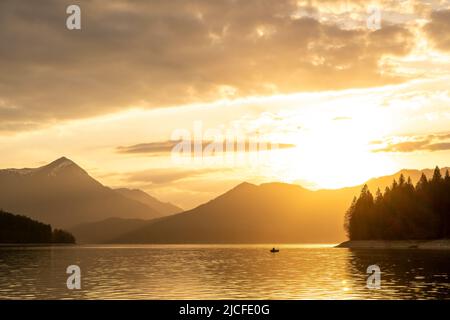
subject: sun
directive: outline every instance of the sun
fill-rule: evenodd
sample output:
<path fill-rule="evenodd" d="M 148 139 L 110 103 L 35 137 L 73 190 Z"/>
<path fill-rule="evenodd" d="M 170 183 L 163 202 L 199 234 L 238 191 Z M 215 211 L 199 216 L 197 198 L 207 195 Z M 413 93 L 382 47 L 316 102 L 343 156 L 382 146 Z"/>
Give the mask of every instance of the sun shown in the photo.
<path fill-rule="evenodd" d="M 272 162 L 270 168 L 273 175 L 283 182 L 305 182 L 312 188 L 337 188 L 361 184 L 372 177 L 384 175 L 393 172 L 396 168 L 394 159 L 389 155 L 384 153 L 373 153 L 371 142 L 380 138 L 390 131 L 390 124 L 379 112 L 378 108 L 366 109 L 362 113 L 360 108 L 355 107 L 347 109 L 349 116 L 345 118 L 339 119 L 320 114 L 310 118 L 306 127 L 299 131 L 294 139 L 296 148 L 278 151 L 277 155 L 271 158 Z"/>

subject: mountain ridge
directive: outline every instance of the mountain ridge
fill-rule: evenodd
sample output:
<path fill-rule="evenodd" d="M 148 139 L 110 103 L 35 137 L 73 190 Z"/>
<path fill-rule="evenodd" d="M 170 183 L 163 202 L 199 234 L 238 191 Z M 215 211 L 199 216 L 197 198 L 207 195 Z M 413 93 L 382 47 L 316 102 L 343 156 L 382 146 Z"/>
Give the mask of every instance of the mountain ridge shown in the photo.
<path fill-rule="evenodd" d="M 121 243 L 245 243 L 268 242 L 272 243 L 321 242 L 339 242 L 345 239 L 343 227 L 344 214 L 350 205 L 352 198 L 359 194 L 363 184 L 339 189 L 330 189 L 310 190 L 295 184 L 287 184 L 278 182 L 256 185 L 247 182 L 243 182 L 215 198 L 193 209 L 162 219 L 118 237 L 112 242 Z M 386 177 L 379 177 L 368 180 L 367 184 L 374 189 L 392 184 L 393 177 L 397 179 L 402 174 L 414 172 L 412 179 L 415 184 L 423 171 L 429 178 L 434 170 L 428 169 L 410 171 L 405 169 Z M 236 225 L 231 224 L 226 219 L 234 219 Z M 442 168 L 440 172 L 444 172 L 449 168 Z M 314 229 L 318 235 L 309 232 Z M 229 237 L 230 233 L 237 237 Z"/>
<path fill-rule="evenodd" d="M 0 170 L 0 208 L 27 216 L 58 227 L 71 227 L 82 223 L 98 221 L 108 218 L 115 217 L 143 219 L 153 219 L 164 215 L 140 202 L 126 197 L 94 179 L 83 169 L 71 160 L 64 156 L 52 162 L 39 168 L 7 169 Z"/>
<path fill-rule="evenodd" d="M 117 192 L 128 198 L 138 201 L 156 210 L 163 216 L 171 215 L 177 213 L 184 211 L 183 209 L 169 202 L 163 202 L 143 191 L 139 189 L 119 188 L 113 190 Z"/>
<path fill-rule="evenodd" d="M 358 196 L 362 185 L 335 189 L 310 190 L 299 185 L 276 182 L 265 183 L 258 185 L 244 181 L 213 199 L 190 210 L 183 211 L 170 203 L 164 203 L 138 189 L 112 189 L 101 184 L 69 158 L 63 157 L 39 168 L 7 169 L 0 170 L 0 208 L 19 213 L 59 227 L 69 227 L 82 242 L 88 241 L 136 243 L 161 243 L 250 242 L 339 242 L 345 239 L 342 226 L 344 213 L 354 196 Z M 378 187 L 382 190 L 401 174 L 411 175 L 414 184 L 423 172 L 430 178 L 433 169 L 403 169 L 392 175 L 369 179 L 366 183 L 373 193 Z M 315 236 L 311 230 L 319 230 Z M 103 230 L 111 231 L 102 235 Z M 447 167 L 441 169 L 443 175 Z M 285 228 L 290 232 L 282 233 Z"/>

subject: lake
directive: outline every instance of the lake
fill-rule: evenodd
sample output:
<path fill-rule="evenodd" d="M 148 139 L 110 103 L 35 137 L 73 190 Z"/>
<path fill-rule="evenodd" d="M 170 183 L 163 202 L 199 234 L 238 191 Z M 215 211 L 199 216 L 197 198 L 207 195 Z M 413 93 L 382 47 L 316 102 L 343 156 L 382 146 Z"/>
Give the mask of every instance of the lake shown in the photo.
<path fill-rule="evenodd" d="M 97 246 L 13 247 L 0 247 L 0 299 L 7 299 L 450 299 L 450 252 L 434 250 L 355 250 L 343 248 L 333 248 L 329 245 L 280 245 L 280 253 L 270 254 L 270 245 L 130 245 L 116 246 Z M 81 270 L 81 290 L 68 290 L 66 283 L 67 277 L 66 268 L 70 265 L 78 265 Z M 365 271 L 369 265 L 378 265 L 381 270 L 381 289 L 369 289 L 365 286 L 368 275 Z"/>

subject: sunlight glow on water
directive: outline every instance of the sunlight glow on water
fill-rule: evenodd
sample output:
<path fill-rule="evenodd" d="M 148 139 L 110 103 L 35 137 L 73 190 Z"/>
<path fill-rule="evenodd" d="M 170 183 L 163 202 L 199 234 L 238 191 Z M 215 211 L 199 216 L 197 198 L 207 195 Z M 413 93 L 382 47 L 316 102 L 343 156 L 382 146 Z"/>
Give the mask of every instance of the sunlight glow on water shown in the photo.
<path fill-rule="evenodd" d="M 334 248 L 330 245 L 280 245 L 281 253 L 273 254 L 269 253 L 270 245 L 142 245 L 138 246 L 84 246 L 62 247 L 0 247 L 0 298 L 6 299 L 218 299 L 447 299 L 450 295 L 450 251 L 400 250 L 351 250 L 343 248 Z M 82 290 L 69 291 L 66 286 L 66 267 L 73 264 L 80 265 L 82 276 Z M 381 290 L 366 289 L 366 267 L 375 263 L 381 267 Z"/>

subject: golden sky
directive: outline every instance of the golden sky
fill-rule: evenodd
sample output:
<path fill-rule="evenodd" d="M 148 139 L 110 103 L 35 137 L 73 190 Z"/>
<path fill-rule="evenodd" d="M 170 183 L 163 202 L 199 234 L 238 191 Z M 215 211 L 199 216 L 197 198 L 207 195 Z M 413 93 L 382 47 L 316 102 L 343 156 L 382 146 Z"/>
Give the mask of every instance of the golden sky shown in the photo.
<path fill-rule="evenodd" d="M 291 1 L 285 0 L 205 1 L 79 1 L 83 29 L 68 31 L 65 25 L 67 1 L 7 1 L 0 2 L 0 122 L 1 168 L 39 166 L 62 156 L 68 156 L 107 186 L 140 188 L 162 199 L 189 208 L 214 197 L 244 180 L 252 182 L 279 181 L 298 183 L 310 188 L 334 188 L 358 184 L 371 177 L 389 174 L 403 168 L 425 168 L 450 165 L 450 1 Z M 280 148 L 255 155 L 224 152 L 211 159 L 196 161 L 176 161 L 171 153 L 177 133 L 201 133 L 205 142 L 234 130 L 238 130 L 246 141 L 255 140 L 279 143 Z M 380 28 L 367 24 L 374 12 L 380 12 Z"/>

